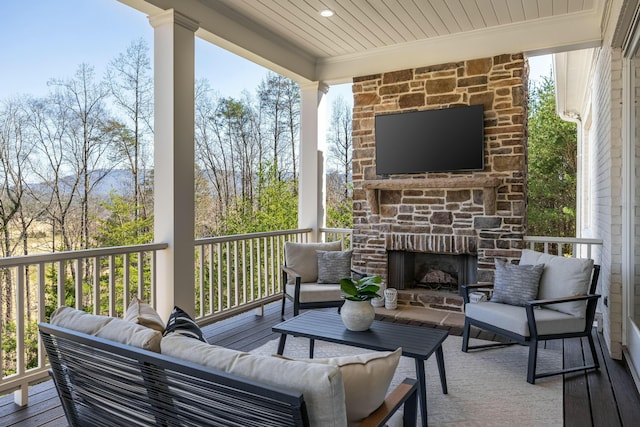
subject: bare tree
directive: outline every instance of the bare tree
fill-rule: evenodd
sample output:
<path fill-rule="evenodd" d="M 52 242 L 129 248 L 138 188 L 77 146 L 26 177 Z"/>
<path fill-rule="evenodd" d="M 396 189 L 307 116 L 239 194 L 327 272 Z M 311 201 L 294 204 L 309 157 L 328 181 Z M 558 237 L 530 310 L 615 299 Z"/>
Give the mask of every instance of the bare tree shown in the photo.
<path fill-rule="evenodd" d="M 269 72 L 258 88 L 258 94 L 263 120 L 263 124 L 266 128 L 265 137 L 271 141 L 271 161 L 275 170 L 280 171 L 281 158 L 284 154 L 285 148 L 288 148 L 283 140 L 287 128 L 286 111 L 286 100 L 285 93 L 288 79 L 275 73 Z"/>
<path fill-rule="evenodd" d="M 74 247 L 72 233 L 74 227 L 70 224 L 72 219 L 80 176 L 71 174 L 67 165 L 66 146 L 65 140 L 69 124 L 71 120 L 70 113 L 62 105 L 55 103 L 53 95 L 48 98 L 31 100 L 29 104 L 31 124 L 35 147 L 35 156 L 40 166 L 33 169 L 33 173 L 37 176 L 40 186 L 39 190 L 34 190 L 33 196 L 47 213 L 52 225 L 51 240 L 51 251 L 55 252 L 60 248 L 71 251 Z M 58 245 L 55 239 L 59 232 L 62 240 Z"/>
<path fill-rule="evenodd" d="M 80 220 L 80 228 L 81 232 L 80 247 L 84 249 L 89 247 L 91 238 L 89 205 L 92 191 L 99 182 L 114 168 L 114 164 L 109 161 L 109 144 L 106 143 L 107 123 L 108 118 L 104 104 L 109 90 L 102 84 L 96 83 L 93 68 L 85 64 L 81 64 L 77 70 L 74 78 L 63 80 L 52 80 L 49 84 L 57 89 L 53 99 L 56 104 L 68 114 L 69 121 L 64 141 L 67 160 L 74 176 L 80 179 L 78 188 L 81 211 Z"/>
<path fill-rule="evenodd" d="M 28 165 L 31 146 L 26 136 L 28 124 L 27 114 L 21 102 L 17 100 L 11 100 L 4 103 L 0 112 L 0 228 L 2 239 L 0 247 L 2 257 L 13 256 L 16 248 L 23 240 L 22 236 L 15 236 L 11 224 L 19 214 L 25 199 L 26 173 L 29 169 Z M 3 304 L 1 311 L 4 315 L 2 321 L 3 322 L 12 315 L 13 305 L 13 294 L 11 276 L 8 270 L 0 270 L 2 289 L 1 293 Z"/>
<path fill-rule="evenodd" d="M 352 115 L 351 109 L 341 96 L 333 101 L 330 128 L 328 134 L 328 140 L 330 157 L 329 162 L 341 178 L 340 186 L 342 189 L 344 200 L 349 200 L 351 188 L 349 184 L 352 182 Z"/>
<path fill-rule="evenodd" d="M 119 55 L 111 62 L 107 70 L 106 80 L 116 107 L 124 114 L 124 126 L 120 127 L 114 122 L 113 127 L 115 131 L 113 140 L 118 152 L 124 159 L 132 175 L 133 181 L 133 199 L 135 206 L 135 219 L 147 217 L 145 192 L 147 176 L 145 174 L 149 161 L 148 145 L 153 132 L 152 127 L 153 105 L 153 83 L 150 73 L 151 68 L 149 53 L 149 47 L 142 38 L 131 43 L 126 52 Z"/>

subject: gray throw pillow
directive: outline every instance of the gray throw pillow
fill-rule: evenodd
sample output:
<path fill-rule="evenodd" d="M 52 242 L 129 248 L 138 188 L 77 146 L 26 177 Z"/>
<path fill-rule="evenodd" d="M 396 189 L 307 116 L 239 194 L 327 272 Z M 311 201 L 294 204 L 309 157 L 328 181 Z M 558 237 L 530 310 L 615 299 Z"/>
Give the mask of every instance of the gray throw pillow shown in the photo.
<path fill-rule="evenodd" d="M 338 284 L 342 278 L 351 277 L 351 266 L 352 250 L 347 251 L 317 251 L 318 269 L 318 283 L 325 284 Z"/>
<path fill-rule="evenodd" d="M 503 260 L 495 259 L 495 270 L 494 291 L 490 302 L 495 302 L 518 306 L 524 306 L 528 300 L 535 300 L 537 296 L 541 277 L 544 269 L 544 264 L 530 265 L 516 265 L 508 263 Z"/>

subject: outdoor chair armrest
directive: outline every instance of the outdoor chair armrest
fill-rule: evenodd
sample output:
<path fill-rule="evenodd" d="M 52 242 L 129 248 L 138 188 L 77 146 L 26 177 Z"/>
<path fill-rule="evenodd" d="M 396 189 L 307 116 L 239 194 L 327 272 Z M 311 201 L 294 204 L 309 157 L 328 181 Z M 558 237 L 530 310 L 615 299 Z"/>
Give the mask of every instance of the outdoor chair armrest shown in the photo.
<path fill-rule="evenodd" d="M 299 279 L 301 276 L 294 270 L 288 267 L 284 266 L 281 267 L 283 273 L 284 273 L 288 276 L 290 276 L 295 279 Z"/>
<path fill-rule="evenodd" d="M 469 297 L 469 292 L 476 289 L 492 289 L 495 285 L 491 283 L 486 283 L 484 284 L 469 284 L 460 286 L 460 293 L 463 298 L 463 301 L 465 304 L 470 302 Z"/>
<path fill-rule="evenodd" d="M 358 424 L 359 427 L 363 427 L 384 426 L 386 423 L 397 410 L 404 405 L 404 412 L 403 425 L 408 426 L 408 425 L 415 426 L 417 417 L 417 380 L 408 378 L 405 378 L 405 380 L 395 388 L 386 398 L 383 403 L 379 408 Z"/>
<path fill-rule="evenodd" d="M 590 294 L 588 295 L 582 295 L 566 297 L 549 299 L 528 301 L 526 304 L 534 307 L 544 305 L 549 305 L 567 302 L 570 302 L 586 300 L 592 300 L 600 298 L 600 294 Z"/>

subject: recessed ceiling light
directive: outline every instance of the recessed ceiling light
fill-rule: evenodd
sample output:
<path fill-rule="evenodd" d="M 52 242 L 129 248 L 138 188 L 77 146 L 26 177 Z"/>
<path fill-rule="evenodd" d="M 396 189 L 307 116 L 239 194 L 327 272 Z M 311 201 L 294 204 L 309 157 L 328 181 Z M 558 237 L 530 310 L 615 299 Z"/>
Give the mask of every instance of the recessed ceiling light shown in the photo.
<path fill-rule="evenodd" d="M 326 9 L 319 12 L 322 17 L 330 17 L 334 15 L 334 12 L 332 10 Z"/>

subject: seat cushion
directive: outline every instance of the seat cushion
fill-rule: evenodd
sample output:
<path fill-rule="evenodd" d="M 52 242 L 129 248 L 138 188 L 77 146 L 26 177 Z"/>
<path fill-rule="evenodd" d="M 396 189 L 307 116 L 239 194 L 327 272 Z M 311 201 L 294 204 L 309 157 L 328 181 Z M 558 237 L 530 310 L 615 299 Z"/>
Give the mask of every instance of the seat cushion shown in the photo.
<path fill-rule="evenodd" d="M 254 355 L 204 343 L 178 334 L 173 334 L 163 338 L 161 344 L 163 354 L 254 380 L 263 383 L 295 390 L 302 393 L 308 410 L 310 426 L 346 426 L 346 417 L 345 397 L 342 374 L 338 366 L 316 363 L 309 363 L 275 357 Z"/>
<path fill-rule="evenodd" d="M 342 292 L 339 284 L 301 283 L 300 300 L 301 303 L 313 302 L 336 301 L 341 301 Z M 293 298 L 295 290 L 295 284 L 286 284 L 286 293 Z"/>
<path fill-rule="evenodd" d="M 352 250 L 348 251 L 317 251 L 318 275 L 317 283 L 326 284 L 339 284 L 342 278 L 351 278 L 351 268 Z"/>
<path fill-rule="evenodd" d="M 538 293 L 540 279 L 544 268 L 544 264 L 532 265 L 515 265 L 499 259 L 495 259 L 495 276 L 493 292 L 491 301 L 520 306 L 524 306 L 528 300 L 535 300 Z"/>
<path fill-rule="evenodd" d="M 526 265 L 545 264 L 540 283 L 538 294 L 538 299 L 550 299 L 582 295 L 586 295 L 589 289 L 594 262 L 590 259 L 570 258 L 551 255 L 524 249 L 519 264 Z M 570 302 L 545 306 L 549 309 L 555 310 L 575 316 L 584 317 L 586 312 L 586 301 L 581 301 Z"/>
<path fill-rule="evenodd" d="M 525 307 L 492 302 L 479 302 L 465 304 L 465 316 L 497 327 L 525 337 L 530 337 Z M 584 331 L 586 320 L 582 317 L 577 317 L 554 310 L 544 309 L 533 310 L 539 335 L 557 334 L 570 333 Z"/>
<path fill-rule="evenodd" d="M 160 332 L 132 322 L 117 318 L 106 316 L 90 314 L 80 310 L 70 307 L 60 307 L 52 313 L 50 323 L 53 325 L 65 328 L 139 348 L 160 353 L 160 342 L 163 336 Z"/>
<path fill-rule="evenodd" d="M 321 243 L 305 243 L 285 242 L 285 263 L 287 267 L 292 269 L 300 275 L 302 283 L 316 283 L 318 278 L 318 268 L 317 251 L 342 251 L 342 243 L 338 240 L 337 242 Z M 294 278 L 288 277 L 288 283 L 294 283 Z"/>

